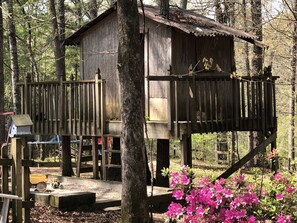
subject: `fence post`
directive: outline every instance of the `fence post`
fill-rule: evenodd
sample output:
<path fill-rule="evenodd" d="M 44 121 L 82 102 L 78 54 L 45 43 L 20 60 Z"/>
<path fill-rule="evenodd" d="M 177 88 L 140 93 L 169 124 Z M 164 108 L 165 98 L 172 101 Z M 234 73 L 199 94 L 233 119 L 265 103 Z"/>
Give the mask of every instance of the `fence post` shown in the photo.
<path fill-rule="evenodd" d="M 31 81 L 31 77 L 30 74 L 27 73 L 25 78 L 24 85 L 24 107 L 23 114 L 29 114 L 30 108 L 30 89 L 28 85 Z"/>
<path fill-rule="evenodd" d="M 13 194 L 22 197 L 22 146 L 22 139 L 20 138 L 13 137 L 12 140 L 11 148 L 12 158 L 12 190 Z M 13 222 L 17 223 L 21 223 L 22 221 L 22 201 L 20 200 L 14 200 L 13 203 Z"/>

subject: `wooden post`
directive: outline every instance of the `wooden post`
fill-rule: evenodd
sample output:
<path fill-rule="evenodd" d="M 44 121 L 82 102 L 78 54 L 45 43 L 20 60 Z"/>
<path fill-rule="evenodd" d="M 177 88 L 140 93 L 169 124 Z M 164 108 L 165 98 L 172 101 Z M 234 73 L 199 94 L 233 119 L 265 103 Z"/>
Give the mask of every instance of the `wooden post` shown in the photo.
<path fill-rule="evenodd" d="M 112 151 L 114 151 L 111 154 L 111 164 L 120 165 L 121 165 L 121 160 L 120 143 L 120 137 L 113 137 Z M 119 181 L 121 181 L 121 168 L 111 168 L 108 172 L 108 180 Z M 109 146 L 108 144 L 107 142 L 107 146 Z"/>
<path fill-rule="evenodd" d="M 272 160 L 272 170 L 274 173 L 278 173 L 277 172 L 279 168 L 279 165 L 278 158 L 273 157 Z M 271 142 L 271 152 L 274 149 L 276 149 L 277 143 L 276 144 L 277 132 L 275 128 L 272 132 L 273 133 L 275 133 L 275 140 Z"/>
<path fill-rule="evenodd" d="M 22 197 L 22 146 L 22 139 L 20 138 L 13 137 L 12 140 L 11 148 L 12 158 L 12 190 L 13 194 L 19 196 L 17 197 Z M 22 201 L 20 200 L 14 200 L 13 203 L 13 222 L 17 223 L 21 223 L 22 221 Z"/>
<path fill-rule="evenodd" d="M 93 177 L 94 179 L 98 179 L 99 177 L 99 173 L 98 175 L 99 170 L 98 165 L 98 137 L 92 137 L 92 151 L 93 167 Z"/>
<path fill-rule="evenodd" d="M 71 176 L 74 174 L 73 171 L 71 161 L 71 151 L 70 140 L 70 136 L 61 135 L 62 143 L 62 157 L 61 162 L 62 176 Z"/>
<path fill-rule="evenodd" d="M 30 93 L 30 89 L 28 85 L 31 81 L 31 76 L 28 74 L 27 74 L 25 79 L 24 86 L 24 107 L 23 114 L 30 114 L 30 109 L 31 111 L 30 107 L 31 103 L 29 102 L 31 102 Z"/>
<path fill-rule="evenodd" d="M 192 167 L 192 148 L 191 135 L 182 134 L 181 145 L 181 164 L 184 165 L 189 165 L 187 166 Z"/>
<path fill-rule="evenodd" d="M 169 168 L 170 162 L 170 156 L 169 152 L 170 144 L 168 139 L 157 139 L 157 156 L 156 175 L 156 186 L 170 187 L 169 186 L 169 178 L 167 177 L 162 176 L 161 173 L 162 168 Z"/>
<path fill-rule="evenodd" d="M 29 166 L 25 165 L 23 166 L 22 185 L 22 191 L 23 199 L 25 202 L 25 208 L 23 208 L 23 219 L 25 223 L 30 223 L 30 202 L 29 204 L 30 198 L 30 186 L 29 188 L 30 182 L 30 171 Z M 30 155 L 29 154 L 29 149 L 27 145 L 27 140 L 24 136 L 24 138 L 22 138 L 22 146 L 23 156 L 23 160 L 29 160 Z"/>
<path fill-rule="evenodd" d="M 9 167 L 7 165 L 3 165 L 2 168 L 2 193 L 7 194 L 9 193 L 9 185 L 8 187 L 9 183 L 8 181 L 9 173 Z M 8 147 L 7 144 L 2 144 L 1 151 L 1 158 L 5 159 L 9 159 L 8 151 Z"/>

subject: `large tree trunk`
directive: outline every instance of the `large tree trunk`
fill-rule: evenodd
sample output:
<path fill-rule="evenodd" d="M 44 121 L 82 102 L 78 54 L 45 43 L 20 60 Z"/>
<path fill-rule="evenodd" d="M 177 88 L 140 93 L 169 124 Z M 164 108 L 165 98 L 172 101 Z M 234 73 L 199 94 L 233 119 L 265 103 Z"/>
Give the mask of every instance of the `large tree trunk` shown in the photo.
<path fill-rule="evenodd" d="M 295 127 L 295 120 L 294 122 L 295 114 L 295 109 L 296 91 L 295 86 L 296 82 L 296 78 L 297 52 L 297 23 L 296 19 L 294 21 L 293 39 L 292 44 L 292 50 L 291 69 L 292 67 L 291 76 L 291 92 L 289 121 L 289 135 L 288 133 L 289 149 L 288 155 L 289 163 L 289 170 L 291 170 L 291 163 L 294 162 L 295 158 L 295 144 L 294 140 L 295 134 L 294 135 Z M 294 0 L 294 7 L 293 14 L 294 12 L 294 17 L 295 19 L 297 15 L 297 0 Z"/>
<path fill-rule="evenodd" d="M 0 1 L 0 112 L 4 112 L 4 102 L 5 104 L 4 97 L 4 68 L 3 63 L 4 57 L 3 48 L 4 50 L 3 43 L 4 45 L 3 36 L 3 22 L 2 5 L 2 1 Z M 5 117 L 1 115 L 0 116 L 0 149 L 3 142 L 4 144 L 5 140 Z"/>
<path fill-rule="evenodd" d="M 14 113 L 15 111 L 18 115 L 20 112 L 20 94 L 19 90 L 16 86 L 16 84 L 19 80 L 19 72 L 18 55 L 15 26 L 14 22 L 13 1 L 14 0 L 8 0 L 7 2 L 7 6 L 8 12 L 10 16 L 8 16 L 8 25 L 9 45 L 10 52 L 11 68 L 11 73 L 12 87 L 13 107 Z"/>
<path fill-rule="evenodd" d="M 60 106 L 61 110 L 64 106 L 64 104 L 63 97 L 64 99 L 64 94 L 62 86 L 62 80 L 66 80 L 65 63 L 65 47 L 63 43 L 65 39 L 65 11 L 64 0 L 58 0 L 58 17 L 57 14 L 55 4 L 55 0 L 50 0 L 50 12 L 52 20 L 52 25 L 54 40 L 54 50 L 57 78 L 60 82 L 60 95 L 61 93 L 60 102 Z M 61 167 L 63 176 L 70 176 L 74 174 L 71 164 L 71 155 L 70 140 L 69 136 L 62 136 L 62 154 Z M 64 112 L 60 111 L 60 119 L 63 120 L 65 119 Z M 62 133 L 64 127 L 62 122 L 60 122 L 60 126 Z"/>
<path fill-rule="evenodd" d="M 121 105 L 122 109 L 121 113 L 122 123 L 121 143 L 122 153 L 122 189 L 121 212 L 121 221 L 124 223 L 136 223 L 149 222 L 148 208 L 147 203 L 146 178 L 145 148 L 144 143 L 144 133 L 143 129 L 144 119 L 143 113 L 144 83 L 144 75 L 142 71 L 142 64 L 143 64 L 141 52 L 141 41 L 139 30 L 139 20 L 137 4 L 137 0 L 118 0 L 118 37 L 119 41 L 118 52 L 118 66 L 121 94 Z"/>

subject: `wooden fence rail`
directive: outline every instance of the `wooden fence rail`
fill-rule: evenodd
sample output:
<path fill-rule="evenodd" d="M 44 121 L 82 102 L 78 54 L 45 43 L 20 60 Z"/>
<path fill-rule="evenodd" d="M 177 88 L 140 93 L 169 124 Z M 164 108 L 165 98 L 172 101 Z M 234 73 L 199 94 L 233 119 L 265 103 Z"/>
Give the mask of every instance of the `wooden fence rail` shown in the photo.
<path fill-rule="evenodd" d="M 48 82 L 38 82 L 38 83 L 26 81 L 23 83 L 17 83 L 21 91 L 21 114 L 29 114 L 34 124 L 31 131 L 35 134 L 50 135 L 80 135 L 99 136 L 104 128 L 104 106 L 104 95 L 105 81 L 100 79 L 99 80 L 97 74 L 94 80 L 72 81 L 64 81 L 60 82 L 56 81 Z"/>
<path fill-rule="evenodd" d="M 209 75 L 201 75 L 180 77 L 176 76 L 149 76 L 148 81 L 171 81 L 171 95 L 170 102 L 173 107 L 168 113 L 172 123 L 176 125 L 175 129 L 177 129 L 180 122 L 187 121 L 187 128 L 189 133 L 203 133 L 212 132 L 235 131 L 264 131 L 275 128 L 276 124 L 275 84 L 275 80 L 279 77 L 273 77 L 267 78 L 266 76 L 233 78 L 227 76 L 207 74 Z"/>

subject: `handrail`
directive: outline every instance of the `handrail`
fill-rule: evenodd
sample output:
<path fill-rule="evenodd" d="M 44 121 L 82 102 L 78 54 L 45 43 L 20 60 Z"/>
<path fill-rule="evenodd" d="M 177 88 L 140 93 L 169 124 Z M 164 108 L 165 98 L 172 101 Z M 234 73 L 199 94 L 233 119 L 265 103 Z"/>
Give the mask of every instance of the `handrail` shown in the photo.
<path fill-rule="evenodd" d="M 21 102 L 22 106 L 21 111 L 24 114 L 29 114 L 34 124 L 32 129 L 34 133 L 39 134 L 81 135 L 88 135 L 93 136 L 98 135 L 103 131 L 104 125 L 101 117 L 104 116 L 104 107 L 102 95 L 104 91 L 105 80 L 99 79 L 97 75 L 96 75 L 94 80 L 72 81 L 64 81 L 60 82 L 56 81 L 38 82 L 30 82 L 27 80 L 22 83 L 17 83 L 21 90 Z"/>

